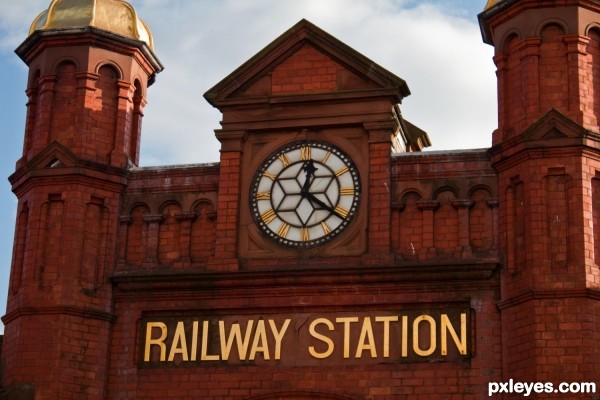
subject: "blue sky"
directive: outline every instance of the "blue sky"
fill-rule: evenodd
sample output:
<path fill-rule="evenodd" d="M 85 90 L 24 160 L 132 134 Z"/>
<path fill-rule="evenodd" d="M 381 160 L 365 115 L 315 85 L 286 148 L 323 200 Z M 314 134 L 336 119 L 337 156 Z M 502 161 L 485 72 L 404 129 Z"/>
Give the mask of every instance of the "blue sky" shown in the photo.
<path fill-rule="evenodd" d="M 402 108 L 404 117 L 428 132 L 436 150 L 490 147 L 492 130 L 496 128 L 496 92 L 492 48 L 482 43 L 476 16 L 485 7 L 486 0 L 132 0 L 132 4 L 154 33 L 155 52 L 166 68 L 149 91 L 142 133 L 141 166 L 219 161 L 219 151 L 213 130 L 219 128 L 220 114 L 206 103 L 202 94 L 299 20 L 306 18 L 408 82 L 412 95 L 405 100 Z M 14 172 L 15 163 L 22 151 L 26 98 L 25 93 L 27 68 L 13 51 L 26 38 L 30 23 L 36 15 L 49 6 L 50 0 L 0 0 L 0 109 L 2 145 L 0 149 L 0 315 L 5 309 L 15 221 L 16 199 L 6 178 Z"/>

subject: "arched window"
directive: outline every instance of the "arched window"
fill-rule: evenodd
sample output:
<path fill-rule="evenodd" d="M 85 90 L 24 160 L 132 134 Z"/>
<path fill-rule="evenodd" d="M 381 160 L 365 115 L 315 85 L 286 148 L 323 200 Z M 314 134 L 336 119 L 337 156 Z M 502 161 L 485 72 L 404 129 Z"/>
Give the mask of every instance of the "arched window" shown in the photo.
<path fill-rule="evenodd" d="M 114 132 L 116 128 L 116 123 L 118 104 L 118 94 L 117 81 L 119 77 L 119 72 L 111 65 L 104 65 L 99 68 L 98 72 L 99 76 L 96 85 L 96 91 L 94 97 L 94 102 L 92 111 L 93 129 L 90 133 L 95 136 L 96 156 L 97 161 L 105 162 L 109 160 L 109 156 L 113 148 L 114 142 Z"/>
<path fill-rule="evenodd" d="M 76 101 L 77 85 L 76 73 L 77 69 L 76 65 L 70 61 L 64 61 L 57 66 L 56 71 L 56 79 L 54 105 L 52 112 L 52 119 L 50 141 L 56 140 L 67 147 L 72 148 L 74 144 L 76 115 L 77 107 Z"/>
<path fill-rule="evenodd" d="M 557 24 L 552 23 L 543 28 L 540 35 L 542 41 L 540 47 L 539 72 L 540 90 L 540 112 L 543 114 L 553 108 L 563 112 L 567 112 L 569 107 L 568 100 L 568 81 L 567 77 L 568 71 L 567 49 L 566 44 L 563 39 L 565 35 L 563 27 Z"/>

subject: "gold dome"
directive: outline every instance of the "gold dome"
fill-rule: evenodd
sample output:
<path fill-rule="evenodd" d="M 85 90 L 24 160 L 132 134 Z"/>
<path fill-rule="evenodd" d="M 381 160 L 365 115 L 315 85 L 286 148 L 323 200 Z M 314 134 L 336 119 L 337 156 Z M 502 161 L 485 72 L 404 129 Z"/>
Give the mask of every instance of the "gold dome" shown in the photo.
<path fill-rule="evenodd" d="M 135 10 L 131 5 L 122 0 L 53 0 L 48 8 L 35 18 L 30 28 L 30 36 L 34 31 L 41 30 L 77 28 L 92 26 L 123 36 L 144 42 L 153 50 L 153 41 L 151 31 L 143 21 L 139 19 Z"/>
<path fill-rule="evenodd" d="M 486 5 L 484 9 L 484 11 L 487 10 L 495 5 L 499 3 L 504 0 L 488 0 Z"/>

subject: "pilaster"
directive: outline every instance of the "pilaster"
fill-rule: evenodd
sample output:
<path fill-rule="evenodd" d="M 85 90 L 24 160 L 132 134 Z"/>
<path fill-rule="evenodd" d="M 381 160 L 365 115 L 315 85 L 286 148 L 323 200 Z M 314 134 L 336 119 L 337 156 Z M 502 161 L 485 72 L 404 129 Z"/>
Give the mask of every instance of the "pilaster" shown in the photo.
<path fill-rule="evenodd" d="M 369 172 L 368 176 L 369 188 L 368 200 L 369 204 L 368 245 L 369 254 L 389 254 L 391 250 L 391 196 L 390 192 L 391 184 L 391 157 L 392 139 L 398 128 L 396 121 L 383 121 L 379 122 L 365 123 L 364 126 L 369 135 Z"/>

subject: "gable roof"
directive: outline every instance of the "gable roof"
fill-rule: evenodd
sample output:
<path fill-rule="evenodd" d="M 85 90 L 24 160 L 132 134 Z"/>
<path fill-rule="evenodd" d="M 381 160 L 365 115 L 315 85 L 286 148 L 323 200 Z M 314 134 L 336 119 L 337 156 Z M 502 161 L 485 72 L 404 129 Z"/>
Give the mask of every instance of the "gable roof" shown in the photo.
<path fill-rule="evenodd" d="M 301 20 L 205 93 L 204 97 L 209 103 L 217 108 L 237 98 L 244 89 L 257 82 L 271 72 L 279 65 L 288 59 L 304 46 L 309 45 L 361 79 L 368 83 L 371 88 L 370 91 L 385 91 L 386 95 L 392 95 L 396 97 L 398 103 L 410 93 L 406 82 L 318 27 L 305 19 Z"/>

